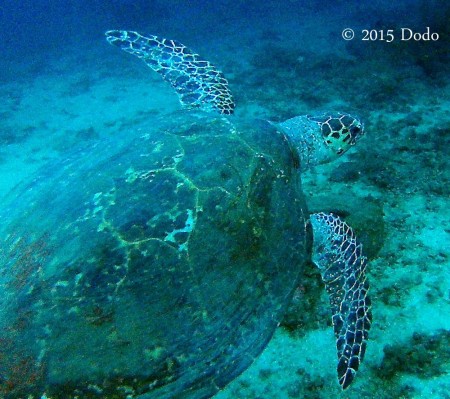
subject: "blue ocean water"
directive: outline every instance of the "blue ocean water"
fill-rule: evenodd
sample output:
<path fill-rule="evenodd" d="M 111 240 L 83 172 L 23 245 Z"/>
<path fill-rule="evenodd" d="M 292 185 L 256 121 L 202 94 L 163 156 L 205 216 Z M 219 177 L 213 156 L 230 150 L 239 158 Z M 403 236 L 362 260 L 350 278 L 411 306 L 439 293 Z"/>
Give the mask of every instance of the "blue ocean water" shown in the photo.
<path fill-rule="evenodd" d="M 0 6 L 1 55 L 0 68 L 0 168 L 1 226 L 0 266 L 0 398 L 205 398 L 220 389 L 215 398 L 448 398 L 450 389 L 449 160 L 450 117 L 449 33 L 450 5 L 444 1 L 242 1 L 21 1 L 4 0 Z M 232 189 L 227 186 L 203 205 L 201 196 L 212 195 L 216 175 L 234 182 L 258 204 L 270 203 L 281 212 L 293 212 L 294 204 L 280 204 L 283 196 L 267 195 L 264 172 L 251 179 L 237 167 L 228 173 L 225 166 L 240 159 L 228 151 L 239 147 L 209 132 L 217 147 L 192 140 L 203 130 L 227 131 L 227 126 L 267 133 L 269 128 L 260 121 L 280 122 L 298 115 L 313 114 L 334 110 L 358 115 L 364 123 L 365 136 L 339 160 L 301 172 L 303 197 L 310 212 L 334 212 L 345 218 L 360 239 L 367 255 L 373 318 L 365 358 L 351 386 L 342 392 L 336 377 L 337 358 L 328 298 L 314 265 L 288 264 L 284 240 L 273 240 L 262 263 L 268 267 L 251 274 L 238 259 L 246 258 L 249 266 L 263 251 L 259 238 L 276 237 L 277 223 L 271 229 L 267 219 L 245 235 L 237 228 L 260 216 L 251 205 L 247 214 L 237 205 L 217 220 L 217 231 L 199 222 L 211 201 L 219 216 Z M 111 29 L 124 29 L 177 40 L 200 54 L 224 73 L 237 106 L 226 125 L 184 115 L 174 90 L 141 61 L 107 44 L 104 33 Z M 221 295 L 227 306 L 222 316 L 197 304 Z M 202 169 L 199 182 L 180 177 L 177 167 L 184 171 Z M 192 249 L 196 228 L 204 234 L 203 251 Z M 227 268 L 218 272 L 212 264 L 230 252 Z M 242 149 L 242 170 L 253 168 Z M 178 138 L 160 141 L 155 132 Z M 152 246 L 154 241 L 165 241 L 161 250 Z M 202 330 L 189 320 L 203 320 Z M 265 148 L 279 148 L 268 139 Z"/>

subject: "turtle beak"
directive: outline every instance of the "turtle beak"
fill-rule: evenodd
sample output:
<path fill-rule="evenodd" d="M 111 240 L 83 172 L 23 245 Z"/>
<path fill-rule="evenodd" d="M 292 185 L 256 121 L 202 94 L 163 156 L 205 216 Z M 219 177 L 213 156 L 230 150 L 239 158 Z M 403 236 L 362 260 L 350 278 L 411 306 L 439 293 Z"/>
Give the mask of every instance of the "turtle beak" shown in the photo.
<path fill-rule="evenodd" d="M 357 123 L 356 123 L 349 128 L 350 138 L 351 136 L 350 144 L 353 145 L 364 135 L 364 125 L 358 119 Z"/>

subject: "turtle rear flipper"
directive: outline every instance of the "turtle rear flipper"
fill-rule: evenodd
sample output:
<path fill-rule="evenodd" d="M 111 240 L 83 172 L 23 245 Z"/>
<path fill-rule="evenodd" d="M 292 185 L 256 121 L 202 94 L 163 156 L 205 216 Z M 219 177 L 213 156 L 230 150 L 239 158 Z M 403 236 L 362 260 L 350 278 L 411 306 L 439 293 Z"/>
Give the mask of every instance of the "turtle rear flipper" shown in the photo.
<path fill-rule="evenodd" d="M 164 80 L 170 83 L 178 95 L 182 105 L 192 109 L 200 107 L 207 110 L 213 110 L 223 114 L 232 114 L 235 106 L 232 95 L 228 86 L 228 82 L 221 71 L 217 70 L 209 61 L 205 60 L 178 41 L 165 39 L 154 35 L 143 36 L 133 31 L 111 30 L 106 32 L 107 41 L 123 50 L 140 58 L 152 69 L 160 74 Z"/>
<path fill-rule="evenodd" d="M 342 388 L 346 389 L 351 383 L 363 359 L 372 319 L 370 308 L 371 304 L 370 299 L 367 295 L 369 287 L 365 274 L 367 259 L 362 253 L 362 246 L 357 240 L 350 226 L 333 214 L 317 213 L 310 216 L 314 236 L 313 245 L 312 260 L 320 270 L 329 298 L 332 311 L 332 318 L 338 357 L 338 364 L 337 369 L 339 382 Z"/>

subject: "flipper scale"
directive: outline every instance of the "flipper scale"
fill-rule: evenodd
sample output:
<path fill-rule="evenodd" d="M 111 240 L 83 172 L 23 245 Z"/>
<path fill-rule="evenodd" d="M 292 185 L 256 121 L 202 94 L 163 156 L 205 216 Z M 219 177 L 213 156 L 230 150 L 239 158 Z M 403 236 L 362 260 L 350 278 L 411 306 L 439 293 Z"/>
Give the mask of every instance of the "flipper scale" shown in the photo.
<path fill-rule="evenodd" d="M 350 226 L 333 214 L 318 213 L 311 215 L 314 239 L 312 259 L 319 269 L 329 297 L 332 313 L 332 318 L 337 350 L 338 360 L 337 372 L 340 385 L 345 389 L 350 385 L 363 359 L 367 340 L 372 318 L 370 307 L 371 302 L 367 295 L 369 285 L 365 275 L 367 260 L 362 251 L 362 245 L 358 242 L 354 233 Z"/>
<path fill-rule="evenodd" d="M 120 30 L 112 30 L 106 32 L 107 41 L 123 50 L 140 58 L 153 70 L 160 74 L 164 80 L 170 83 L 178 95 L 182 105 L 191 108 L 200 108 L 217 111 L 223 114 L 232 114 L 235 106 L 233 98 L 228 86 L 228 82 L 221 71 L 217 70 L 209 61 L 205 60 L 178 41 L 166 39 L 154 35 L 144 36 L 136 32 Z"/>

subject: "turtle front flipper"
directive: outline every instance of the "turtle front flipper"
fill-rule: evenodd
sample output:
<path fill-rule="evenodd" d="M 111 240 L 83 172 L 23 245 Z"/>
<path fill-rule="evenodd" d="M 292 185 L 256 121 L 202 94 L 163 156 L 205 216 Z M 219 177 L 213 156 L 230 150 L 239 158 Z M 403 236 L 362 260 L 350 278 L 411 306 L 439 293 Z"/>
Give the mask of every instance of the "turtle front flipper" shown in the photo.
<path fill-rule="evenodd" d="M 310 216 L 313 232 L 313 246 L 312 259 L 319 269 L 327 291 L 331 305 L 333 326 L 336 339 L 338 362 L 337 370 L 339 382 L 342 389 L 346 389 L 351 383 L 363 359 L 372 319 L 370 308 L 372 303 L 367 295 L 369 287 L 365 274 L 367 259 L 362 252 L 362 244 L 358 242 L 351 227 L 334 214 L 317 213 Z"/>
<path fill-rule="evenodd" d="M 222 72 L 218 70 L 209 62 L 179 42 L 152 35 L 146 37 L 134 31 L 110 30 L 105 33 L 108 42 L 140 58 L 152 69 L 160 74 L 164 80 L 170 83 L 178 95 L 182 105 L 191 108 L 200 108 L 217 111 L 223 114 L 232 114 L 235 106 L 227 81 Z"/>

